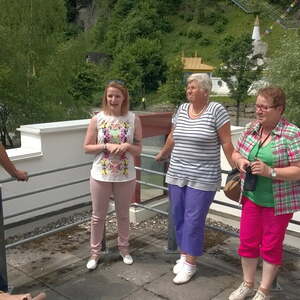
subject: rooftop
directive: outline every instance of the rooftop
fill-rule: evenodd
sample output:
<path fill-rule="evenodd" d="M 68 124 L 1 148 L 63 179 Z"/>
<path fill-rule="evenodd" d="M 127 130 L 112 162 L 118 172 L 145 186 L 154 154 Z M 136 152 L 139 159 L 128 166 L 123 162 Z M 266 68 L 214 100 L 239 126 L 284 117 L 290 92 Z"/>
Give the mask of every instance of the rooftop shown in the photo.
<path fill-rule="evenodd" d="M 200 57 L 194 56 L 196 57 L 182 57 L 182 61 L 184 65 L 183 69 L 185 70 L 183 71 L 201 72 L 212 72 L 214 69 L 214 67 L 206 64 L 202 63 L 202 58 Z"/>
<path fill-rule="evenodd" d="M 167 241 L 167 217 L 157 216 L 149 220 L 131 226 L 131 249 L 134 260 L 134 264 L 130 266 L 123 264 L 116 248 L 116 225 L 115 216 L 107 218 L 107 243 L 108 251 L 104 253 L 97 269 L 93 271 L 88 271 L 85 266 L 89 253 L 89 223 L 85 223 L 67 231 L 9 249 L 7 253 L 9 283 L 14 286 L 13 293 L 30 291 L 34 294 L 42 290 L 46 292 L 48 296 L 47 300 L 107 300 L 114 299 L 133 300 L 137 299 L 150 300 L 180 300 L 184 299 L 195 300 L 215 300 L 228 299 L 228 295 L 241 283 L 241 269 L 239 259 L 236 253 L 238 238 L 216 230 L 207 229 L 206 236 L 206 252 L 198 261 L 198 271 L 193 279 L 185 285 L 177 286 L 172 283 L 173 275 L 171 270 L 179 254 L 166 251 Z M 285 259 L 278 280 L 279 286 L 272 293 L 272 300 L 294 300 L 299 299 L 300 291 L 300 257 L 286 250 Z M 219 222 L 215 222 L 209 219 L 207 225 L 224 226 Z"/>

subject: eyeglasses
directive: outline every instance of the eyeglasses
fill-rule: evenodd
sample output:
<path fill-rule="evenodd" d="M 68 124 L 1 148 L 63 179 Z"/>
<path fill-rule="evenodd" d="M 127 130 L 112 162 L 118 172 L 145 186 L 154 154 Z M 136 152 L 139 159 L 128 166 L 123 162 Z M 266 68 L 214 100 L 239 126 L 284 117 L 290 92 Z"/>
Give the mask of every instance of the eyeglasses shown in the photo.
<path fill-rule="evenodd" d="M 120 80 L 110 80 L 108 83 L 108 85 L 112 83 L 115 83 L 121 85 L 125 87 L 125 85 L 124 81 Z"/>
<path fill-rule="evenodd" d="M 260 110 L 264 112 L 268 111 L 272 108 L 276 108 L 278 105 L 269 106 L 265 105 L 260 105 L 256 104 L 255 106 L 256 110 Z"/>

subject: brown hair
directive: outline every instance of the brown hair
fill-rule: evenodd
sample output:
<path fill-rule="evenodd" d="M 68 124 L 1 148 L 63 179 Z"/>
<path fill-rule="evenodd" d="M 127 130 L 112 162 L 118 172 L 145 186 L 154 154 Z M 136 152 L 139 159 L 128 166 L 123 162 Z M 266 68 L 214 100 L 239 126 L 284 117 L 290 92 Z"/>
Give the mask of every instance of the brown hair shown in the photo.
<path fill-rule="evenodd" d="M 271 99 L 273 102 L 272 106 L 282 106 L 283 108 L 282 114 L 284 112 L 286 103 L 286 96 L 282 88 L 274 86 L 270 86 L 268 87 L 267 87 L 259 89 L 257 95 L 261 96 L 267 99 Z"/>
<path fill-rule="evenodd" d="M 128 90 L 124 84 L 120 81 L 110 81 L 107 85 L 105 89 L 104 94 L 102 100 L 102 109 L 106 114 L 110 114 L 110 112 L 109 108 L 107 104 L 107 92 L 109 87 L 117 88 L 121 92 L 124 97 L 124 101 L 122 102 L 121 109 L 121 115 L 123 116 L 127 114 L 129 109 L 129 97 Z"/>

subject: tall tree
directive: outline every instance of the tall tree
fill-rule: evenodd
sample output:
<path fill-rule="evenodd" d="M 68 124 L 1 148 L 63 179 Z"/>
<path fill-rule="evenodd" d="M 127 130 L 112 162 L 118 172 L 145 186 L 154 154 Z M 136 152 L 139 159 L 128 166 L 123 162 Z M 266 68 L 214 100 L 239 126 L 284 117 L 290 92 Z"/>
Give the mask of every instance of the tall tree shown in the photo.
<path fill-rule="evenodd" d="M 44 1 L 40 0 L 0 0 L 0 70 L 0 101 L 5 104 L 13 117 L 10 121 L 13 128 L 22 124 L 66 119 L 72 117 L 72 111 L 75 115 L 73 99 L 69 92 L 74 76 L 84 65 L 84 41 L 79 38 L 75 41 L 65 40 L 66 16 L 65 0 Z"/>
<path fill-rule="evenodd" d="M 236 125 L 239 125 L 240 107 L 241 102 L 247 97 L 248 91 L 251 85 L 260 78 L 263 66 L 257 64 L 257 59 L 262 57 L 259 55 L 253 55 L 253 49 L 251 37 L 248 35 L 242 35 L 239 37 L 235 38 L 231 36 L 226 37 L 222 42 L 218 55 L 222 62 L 216 73 L 227 83 L 231 96 L 236 102 L 237 111 L 236 120 Z"/>
<path fill-rule="evenodd" d="M 300 97 L 299 99 L 300 91 L 300 36 L 299 32 L 288 32 L 282 39 L 277 51 L 275 51 L 272 57 L 266 74 L 267 76 L 267 80 L 272 84 L 282 87 L 287 95 L 288 100 L 287 103 L 286 115 L 290 121 L 295 123 L 300 127 Z"/>
<path fill-rule="evenodd" d="M 166 73 L 166 82 L 161 85 L 158 91 L 158 98 L 163 102 L 167 102 L 172 104 L 177 107 L 186 100 L 185 89 L 185 82 L 183 78 L 183 63 L 180 57 L 176 57 L 168 63 L 168 69 Z"/>
<path fill-rule="evenodd" d="M 161 80 L 164 78 L 165 64 L 163 60 L 162 61 L 161 45 L 159 40 L 137 39 L 135 42 L 125 47 L 116 57 L 113 63 L 111 77 L 124 79 L 128 84 L 131 94 L 133 98 L 132 105 L 139 103 L 139 100 L 144 94 L 157 89 Z"/>

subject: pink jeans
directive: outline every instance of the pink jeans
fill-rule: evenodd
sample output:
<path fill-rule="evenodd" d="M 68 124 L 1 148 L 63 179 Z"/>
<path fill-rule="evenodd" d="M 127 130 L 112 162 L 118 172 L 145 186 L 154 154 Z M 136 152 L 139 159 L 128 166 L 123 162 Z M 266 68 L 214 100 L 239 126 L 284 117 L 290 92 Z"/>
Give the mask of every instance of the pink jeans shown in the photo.
<path fill-rule="evenodd" d="M 265 207 L 259 206 L 244 196 L 242 200 L 243 205 L 240 226 L 240 244 L 238 252 L 240 256 L 250 258 L 258 258 L 259 256 L 266 261 L 272 264 L 279 265 L 282 263 L 283 242 L 288 223 L 293 216 L 293 214 L 274 215 L 274 207 Z"/>
<path fill-rule="evenodd" d="M 118 245 L 120 252 L 127 254 L 129 243 L 129 209 L 135 188 L 135 180 L 124 182 L 109 182 L 97 181 L 90 177 L 90 187 L 92 202 L 91 234 L 90 245 L 92 255 L 100 255 L 101 247 L 106 216 L 107 214 L 110 197 L 113 193 L 114 196 L 118 227 Z"/>

